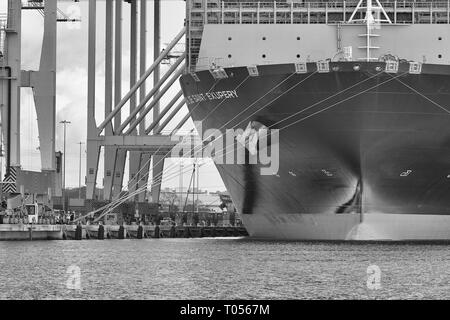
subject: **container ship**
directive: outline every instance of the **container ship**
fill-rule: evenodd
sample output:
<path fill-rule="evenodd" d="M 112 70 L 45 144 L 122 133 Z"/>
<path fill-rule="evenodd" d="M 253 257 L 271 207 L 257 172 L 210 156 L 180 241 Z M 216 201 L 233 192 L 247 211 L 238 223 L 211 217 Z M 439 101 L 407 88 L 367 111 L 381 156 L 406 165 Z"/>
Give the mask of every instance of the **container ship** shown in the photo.
<path fill-rule="evenodd" d="M 250 236 L 257 238 L 287 240 L 386 240 L 390 241 L 429 240 L 450 240 L 450 1 L 306 1 L 292 0 L 265 2 L 259 1 L 187 0 L 187 39 L 188 69 L 179 81 L 194 121 L 205 130 L 216 128 L 224 132 L 228 128 L 278 130 L 279 163 L 276 171 L 268 175 L 261 175 L 262 164 L 215 163 Z"/>

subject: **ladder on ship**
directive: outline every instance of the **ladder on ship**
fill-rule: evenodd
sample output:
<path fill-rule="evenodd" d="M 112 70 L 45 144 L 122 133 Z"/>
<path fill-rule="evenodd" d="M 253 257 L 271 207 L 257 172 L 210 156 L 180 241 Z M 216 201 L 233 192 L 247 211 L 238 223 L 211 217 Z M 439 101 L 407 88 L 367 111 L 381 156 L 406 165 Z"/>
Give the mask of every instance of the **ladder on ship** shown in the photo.
<path fill-rule="evenodd" d="M 373 33 L 373 29 L 379 29 L 382 22 L 386 23 L 393 24 L 392 23 L 386 12 L 381 4 L 378 0 L 373 0 L 377 3 L 374 5 L 372 0 L 360 0 L 348 21 L 348 23 L 359 22 L 365 23 L 366 27 L 366 33 L 357 35 L 360 37 L 364 37 L 367 40 L 364 46 L 357 47 L 366 51 L 366 58 L 359 58 L 359 60 L 364 60 L 369 62 L 373 60 L 378 60 L 378 58 L 371 55 L 371 50 L 381 49 L 377 46 L 374 46 L 372 42 L 372 38 L 379 37 L 380 35 Z M 354 19 L 357 12 L 364 12 L 366 16 L 362 19 Z M 362 5 L 366 2 L 365 6 Z M 383 15 L 383 18 L 380 16 Z"/>

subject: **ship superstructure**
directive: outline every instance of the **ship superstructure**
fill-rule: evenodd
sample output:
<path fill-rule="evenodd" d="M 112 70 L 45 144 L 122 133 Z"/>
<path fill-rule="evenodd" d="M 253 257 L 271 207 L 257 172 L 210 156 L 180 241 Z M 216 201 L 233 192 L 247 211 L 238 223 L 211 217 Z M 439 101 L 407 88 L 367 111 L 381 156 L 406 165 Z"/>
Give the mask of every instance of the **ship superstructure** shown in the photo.
<path fill-rule="evenodd" d="M 230 67 L 316 61 L 328 59 L 339 60 L 344 56 L 347 47 L 347 60 L 356 61 L 367 58 L 367 34 L 365 26 L 365 7 L 356 8 L 360 1 L 275 1 L 271 2 L 247 1 L 191 0 L 187 7 L 188 45 L 187 49 L 191 71 L 205 70 L 213 65 L 217 66 Z M 450 33 L 449 22 L 450 1 L 436 1 L 381 1 L 382 11 L 374 5 L 374 17 L 378 17 L 379 25 L 374 24 L 374 30 L 370 36 L 371 54 L 375 60 L 384 54 L 392 54 L 405 59 L 427 63 L 450 64 L 450 48 L 448 41 Z"/>

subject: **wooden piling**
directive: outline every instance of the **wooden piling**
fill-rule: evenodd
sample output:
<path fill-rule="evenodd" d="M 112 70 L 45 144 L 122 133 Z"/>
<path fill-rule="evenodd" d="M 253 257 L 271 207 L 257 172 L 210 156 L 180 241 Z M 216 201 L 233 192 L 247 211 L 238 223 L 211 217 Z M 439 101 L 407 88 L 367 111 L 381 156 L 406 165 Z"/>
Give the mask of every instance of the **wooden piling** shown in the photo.
<path fill-rule="evenodd" d="M 123 225 L 122 224 L 119 228 L 118 235 L 118 239 L 125 239 L 125 229 Z"/>
<path fill-rule="evenodd" d="M 174 238 L 176 237 L 176 233 L 175 226 L 172 226 L 170 230 L 170 238 Z"/>
<path fill-rule="evenodd" d="M 104 240 L 105 236 L 105 229 L 103 225 L 99 225 L 98 229 L 97 238 L 99 240 Z"/>
<path fill-rule="evenodd" d="M 79 223 L 76 228 L 75 235 L 75 240 L 82 240 L 82 227 Z"/>
<path fill-rule="evenodd" d="M 153 238 L 160 238 L 160 227 L 158 226 L 156 226 L 154 230 L 154 234 Z"/>
<path fill-rule="evenodd" d="M 143 239 L 143 238 L 144 233 L 142 225 L 139 225 L 137 232 L 137 239 Z"/>

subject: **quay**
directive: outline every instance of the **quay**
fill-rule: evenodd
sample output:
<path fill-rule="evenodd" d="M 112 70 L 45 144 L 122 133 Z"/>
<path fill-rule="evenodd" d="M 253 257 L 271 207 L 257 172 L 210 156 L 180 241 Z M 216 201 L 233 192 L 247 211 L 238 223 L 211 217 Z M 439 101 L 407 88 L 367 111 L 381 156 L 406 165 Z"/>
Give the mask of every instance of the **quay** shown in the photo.
<path fill-rule="evenodd" d="M 249 235 L 243 226 L 170 226 L 148 225 L 66 225 L 49 225 L 27 224 L 0 224 L 0 241 L 17 240 L 84 240 L 125 239 L 174 238 L 192 238 L 215 237 L 244 237 Z"/>
<path fill-rule="evenodd" d="M 184 151 L 193 150 L 197 145 L 186 141 L 202 141 L 202 135 L 191 130 L 181 130 L 192 120 L 190 111 L 186 114 L 187 101 L 180 86 L 181 75 L 190 73 L 192 61 L 197 59 L 185 47 L 191 37 L 189 25 L 180 19 L 178 31 L 161 43 L 161 0 L 153 1 L 152 22 L 148 18 L 148 1 L 107 1 L 104 8 L 97 8 L 97 1 L 89 1 L 84 15 L 70 17 L 60 8 L 57 0 L 29 1 L 6 0 L 7 6 L 0 13 L 0 75 L 1 135 L 0 196 L 0 240 L 163 238 L 161 237 L 209 237 L 248 234 L 243 227 L 227 227 L 240 224 L 241 220 L 228 192 L 202 190 L 199 181 L 212 180 L 203 165 L 213 164 L 211 157 L 190 152 L 176 153 L 181 144 Z M 87 31 L 86 43 L 87 49 L 86 63 L 82 63 L 76 67 L 87 72 L 85 114 L 87 126 L 83 126 L 75 120 L 58 116 L 55 97 L 65 92 L 57 92 L 57 62 L 59 42 L 71 41 L 64 36 L 58 36 L 58 24 L 66 22 Z M 31 118 L 20 125 L 24 99 L 18 99 L 22 88 L 30 88 L 37 117 L 40 163 L 40 170 L 34 171 L 24 167 L 21 155 L 21 129 L 29 125 Z M 28 35 L 22 33 L 22 26 L 28 18 L 22 16 L 23 10 L 30 14 L 36 10 L 43 18 L 43 33 L 38 70 L 25 70 L 22 61 L 22 43 L 26 43 Z M 78 189 L 66 186 L 66 159 L 75 143 L 71 131 L 85 129 L 87 140 L 76 142 L 79 146 Z M 96 75 L 101 68 L 105 75 L 102 119 L 96 118 L 99 108 Z M 237 99 L 237 90 L 224 90 L 210 93 L 210 98 L 216 100 Z M 96 65 L 95 58 L 104 29 L 104 64 Z M 125 30 L 129 30 L 129 67 L 124 62 L 122 53 L 126 38 Z M 163 177 L 178 175 L 179 183 L 162 190 Z M 153 55 L 148 62 L 147 34 L 153 30 Z M 175 221 L 176 228 L 161 226 L 159 220 L 170 217 Z M 130 74 L 130 88 L 123 94 L 122 86 L 125 73 Z M 188 19 L 191 6 L 198 5 L 186 2 L 182 5 Z M 189 185 L 184 185 L 183 176 L 190 174 Z M 87 161 L 82 165 L 83 144 Z M 58 123 L 64 134 L 56 136 Z M 57 150 L 57 142 L 61 142 L 63 150 Z M 69 164 L 69 181 L 73 166 Z M 103 226 L 95 225 L 101 218 Z M 146 119 L 150 111 L 153 119 Z M 206 180 L 199 172 L 206 172 Z M 104 182 L 97 186 L 98 178 Z M 75 0 L 73 5 L 81 10 Z M 130 16 L 123 15 L 129 10 Z"/>

